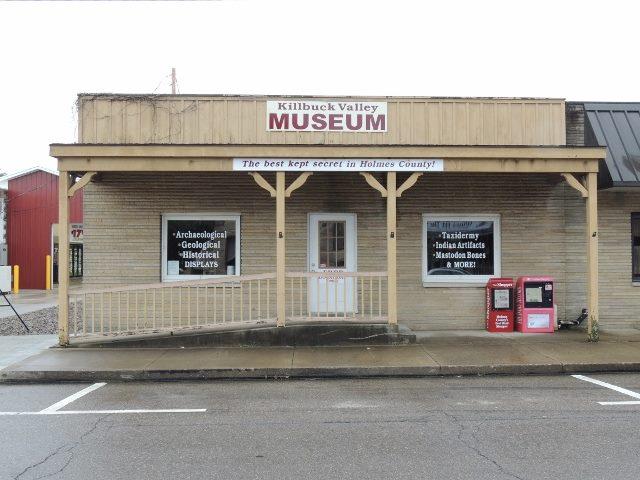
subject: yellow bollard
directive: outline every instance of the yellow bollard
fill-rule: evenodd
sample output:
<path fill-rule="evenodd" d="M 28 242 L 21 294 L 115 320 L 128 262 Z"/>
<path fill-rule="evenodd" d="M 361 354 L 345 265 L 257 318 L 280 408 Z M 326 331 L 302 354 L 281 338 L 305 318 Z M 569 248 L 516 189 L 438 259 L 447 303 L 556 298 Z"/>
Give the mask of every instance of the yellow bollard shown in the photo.
<path fill-rule="evenodd" d="M 46 255 L 46 261 L 45 276 L 46 274 L 45 286 L 46 290 L 51 290 L 51 257 L 50 255 Z"/>
<path fill-rule="evenodd" d="M 18 265 L 14 265 L 13 270 L 13 293 L 15 294 L 19 293 L 19 267 Z"/>

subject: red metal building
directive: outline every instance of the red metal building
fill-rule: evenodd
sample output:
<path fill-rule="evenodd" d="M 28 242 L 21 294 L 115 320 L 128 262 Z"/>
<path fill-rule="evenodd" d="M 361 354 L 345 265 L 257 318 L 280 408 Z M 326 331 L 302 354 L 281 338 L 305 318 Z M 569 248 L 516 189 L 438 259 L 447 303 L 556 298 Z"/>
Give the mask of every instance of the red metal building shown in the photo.
<path fill-rule="evenodd" d="M 33 168 L 0 179 L 7 184 L 7 231 L 8 261 L 10 265 L 20 265 L 20 289 L 44 289 L 46 285 L 46 255 L 51 255 L 55 264 L 57 257 L 54 253 L 52 226 L 58 222 L 58 177 L 56 172 L 40 168 Z M 83 197 L 81 190 L 75 194 L 70 203 L 70 222 L 82 224 L 83 220 Z M 56 269 L 54 265 L 54 282 Z"/>

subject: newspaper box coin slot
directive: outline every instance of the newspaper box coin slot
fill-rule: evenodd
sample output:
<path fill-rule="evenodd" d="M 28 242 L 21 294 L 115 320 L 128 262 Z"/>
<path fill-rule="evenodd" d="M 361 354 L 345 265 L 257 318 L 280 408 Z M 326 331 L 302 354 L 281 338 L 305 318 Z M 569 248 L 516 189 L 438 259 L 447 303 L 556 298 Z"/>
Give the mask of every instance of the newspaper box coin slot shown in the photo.
<path fill-rule="evenodd" d="M 510 332 L 514 330 L 514 282 L 512 278 L 492 278 L 487 282 L 486 289 L 486 327 L 489 332 Z"/>
<path fill-rule="evenodd" d="M 516 330 L 525 333 L 553 333 L 555 322 L 554 303 L 554 282 L 552 277 L 520 277 L 517 282 L 516 291 Z"/>

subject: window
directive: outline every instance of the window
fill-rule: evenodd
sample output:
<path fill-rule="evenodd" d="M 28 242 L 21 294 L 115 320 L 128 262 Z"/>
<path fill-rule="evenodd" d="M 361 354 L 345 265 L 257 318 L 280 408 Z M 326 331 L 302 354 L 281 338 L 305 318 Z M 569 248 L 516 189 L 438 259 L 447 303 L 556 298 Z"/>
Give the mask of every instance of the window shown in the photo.
<path fill-rule="evenodd" d="M 196 279 L 240 274 L 240 214 L 165 214 L 162 218 L 162 277 L 163 281 Z"/>
<path fill-rule="evenodd" d="M 319 227 L 319 268 L 345 268 L 345 231 L 346 221 L 320 221 L 318 225 Z"/>
<path fill-rule="evenodd" d="M 69 262 L 69 274 L 71 278 L 83 277 L 83 243 L 70 243 Z"/>
<path fill-rule="evenodd" d="M 467 215 L 423 214 L 423 285 L 428 286 L 444 286 L 450 284 L 454 286 L 473 286 L 484 285 L 488 279 L 501 274 L 500 223 L 500 215 Z"/>
<path fill-rule="evenodd" d="M 640 282 L 640 213 L 632 213 L 631 215 L 632 257 L 632 281 L 636 282 Z"/>

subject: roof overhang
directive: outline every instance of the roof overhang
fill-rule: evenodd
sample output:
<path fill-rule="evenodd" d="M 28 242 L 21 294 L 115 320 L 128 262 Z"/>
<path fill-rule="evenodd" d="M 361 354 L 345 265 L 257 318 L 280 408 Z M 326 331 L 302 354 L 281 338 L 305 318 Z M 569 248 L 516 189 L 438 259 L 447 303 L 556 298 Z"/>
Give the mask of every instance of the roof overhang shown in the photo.
<path fill-rule="evenodd" d="M 609 178 L 604 182 L 606 186 L 620 189 L 635 188 L 640 188 L 640 103 L 610 103 L 588 102 L 584 104 L 585 110 L 585 130 L 595 138 L 590 139 L 593 143 L 607 148 L 605 163 Z"/>
<path fill-rule="evenodd" d="M 364 158 L 387 159 L 400 158 L 443 159 L 444 171 L 461 172 L 533 173 L 586 173 L 598 171 L 598 162 L 605 158 L 606 149 L 602 147 L 532 146 L 442 146 L 398 145 L 244 145 L 146 144 L 142 145 L 86 144 L 51 144 L 50 155 L 58 159 L 58 170 L 70 172 L 130 172 L 233 171 L 233 158 Z"/>

